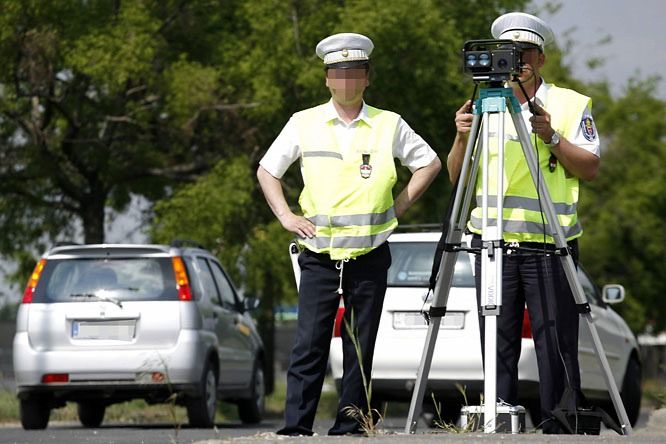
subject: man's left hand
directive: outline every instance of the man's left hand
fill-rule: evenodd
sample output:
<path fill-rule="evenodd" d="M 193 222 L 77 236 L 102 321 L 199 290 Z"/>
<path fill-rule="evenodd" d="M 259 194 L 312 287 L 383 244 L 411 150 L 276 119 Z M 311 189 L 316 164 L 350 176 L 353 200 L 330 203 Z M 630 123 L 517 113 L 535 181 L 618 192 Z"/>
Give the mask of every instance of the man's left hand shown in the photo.
<path fill-rule="evenodd" d="M 554 133 L 555 132 L 551 125 L 551 116 L 546 110 L 535 103 L 533 104 L 536 114 L 531 117 L 530 120 L 532 127 L 532 132 L 536 134 L 542 141 L 546 143 L 550 143 Z"/>

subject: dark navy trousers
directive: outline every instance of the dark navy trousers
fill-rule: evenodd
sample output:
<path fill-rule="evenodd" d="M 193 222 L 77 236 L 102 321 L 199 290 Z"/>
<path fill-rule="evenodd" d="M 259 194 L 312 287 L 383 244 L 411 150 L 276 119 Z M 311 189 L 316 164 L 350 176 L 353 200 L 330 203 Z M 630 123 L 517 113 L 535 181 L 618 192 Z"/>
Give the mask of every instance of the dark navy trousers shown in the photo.
<path fill-rule="evenodd" d="M 287 391 L 285 411 L 285 426 L 277 433 L 312 435 L 312 428 L 326 371 L 334 322 L 340 299 L 338 289 L 340 272 L 336 267 L 336 262 L 327 255 L 305 250 L 298 259 L 301 270 L 296 337 L 287 374 Z M 391 263 L 391 256 L 387 242 L 364 255 L 344 263 L 342 286 L 345 309 L 344 319 L 351 324 L 353 312 L 353 328 L 360 344 L 365 375 L 370 381 L 375 342 L 385 295 L 388 269 Z M 344 407 L 354 405 L 367 411 L 367 405 L 361 373 L 355 349 L 344 325 L 341 329 L 344 368 L 337 416 L 334 424 L 328 433 L 332 435 L 361 432 L 359 424 L 343 412 Z"/>
<path fill-rule="evenodd" d="M 521 253 L 503 254 L 502 305 L 497 322 L 497 397 L 512 405 L 518 404 L 518 363 L 521 351 L 521 334 L 525 304 L 529 315 L 537 359 L 542 419 L 552 418 L 551 411 L 557 406 L 567 386 L 580 390 L 580 373 L 578 359 L 579 316 L 572 293 L 559 257 L 551 251 L 547 254 Z M 484 325 L 480 299 L 481 257 L 477 254 L 475 264 L 475 274 L 482 344 L 484 340 Z M 575 263 L 578 263 L 578 242 L 574 240 L 568 243 Z M 481 246 L 480 236 L 474 235 L 471 246 Z M 557 427 L 553 421 L 544 424 L 544 433 L 551 427 Z"/>

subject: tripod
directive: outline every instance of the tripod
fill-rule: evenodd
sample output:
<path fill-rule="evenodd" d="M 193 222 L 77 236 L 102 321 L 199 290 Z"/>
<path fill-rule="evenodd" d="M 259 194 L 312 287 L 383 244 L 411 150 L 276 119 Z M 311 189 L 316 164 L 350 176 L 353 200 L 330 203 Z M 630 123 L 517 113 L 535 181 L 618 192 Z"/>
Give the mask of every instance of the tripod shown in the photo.
<path fill-rule="evenodd" d="M 443 233 L 445 244 L 430 311 L 430 321 L 405 428 L 405 433 L 414 433 L 424 396 L 435 344 L 451 287 L 458 251 L 466 250 L 460 246 L 469 211 L 480 162 L 484 165 L 481 180 L 482 188 L 481 205 L 482 209 L 481 286 L 481 313 L 485 323 L 484 398 L 484 432 L 493 434 L 496 429 L 497 405 L 497 378 L 497 320 L 502 304 L 503 212 L 504 168 L 504 124 L 508 101 L 510 114 L 519 138 L 531 176 L 542 200 L 545 219 L 555 244 L 555 252 L 559 257 L 574 297 L 578 313 L 585 319 L 591 335 L 595 351 L 624 434 L 629 435 L 632 429 L 591 315 L 591 310 L 579 280 L 573 259 L 568 253 L 567 243 L 548 189 L 539 173 L 539 167 L 529 133 L 521 116 L 520 105 L 510 88 L 504 88 L 497 82 L 492 82 L 489 88 L 482 88 L 475 104 L 473 121 L 448 222 Z M 496 196 L 489 196 L 490 178 L 489 164 L 490 122 L 495 122 L 498 153 L 495 175 L 496 181 Z M 493 226 L 489 220 L 488 211 L 490 200 L 495 202 L 497 217 Z M 476 155 L 472 156 L 481 128 L 482 136 Z"/>

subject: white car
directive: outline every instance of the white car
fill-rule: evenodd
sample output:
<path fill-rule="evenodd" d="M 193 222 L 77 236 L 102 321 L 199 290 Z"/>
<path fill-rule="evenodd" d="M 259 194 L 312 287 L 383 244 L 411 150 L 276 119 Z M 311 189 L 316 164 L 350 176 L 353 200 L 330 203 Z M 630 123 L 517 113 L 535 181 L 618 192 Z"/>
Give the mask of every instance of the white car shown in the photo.
<path fill-rule="evenodd" d="M 389 239 L 392 257 L 392 264 L 388 274 L 388 285 L 374 355 L 372 378 L 372 396 L 374 401 L 410 401 L 426 338 L 427 326 L 421 312 L 429 308 L 431 300 L 425 301 L 434 254 L 441 232 L 421 232 L 417 233 L 395 233 Z M 432 412 L 432 394 L 442 407 L 441 418 L 448 422 L 455 422 L 465 401 L 458 387 L 464 387 L 467 404 L 479 404 L 479 394 L 483 393 L 483 375 L 478 317 L 473 274 L 473 254 L 459 253 L 446 312 L 437 339 L 422 410 Z M 607 285 L 602 293 L 579 266 L 579 278 L 591 307 L 593 318 L 631 423 L 635 423 L 640 410 L 641 390 L 641 363 L 637 341 L 625 322 L 609 305 L 624 300 L 624 289 L 618 285 Z M 581 318 L 579 341 L 579 358 L 583 391 L 590 400 L 614 415 L 614 411 L 585 321 Z M 521 357 L 519 363 L 519 395 L 521 403 L 529 410 L 534 425 L 540 422 L 538 386 L 539 378 L 529 320 L 525 311 Z M 340 330 L 341 308 L 338 315 L 330 352 L 330 364 L 333 377 L 339 389 L 343 369 Z"/>

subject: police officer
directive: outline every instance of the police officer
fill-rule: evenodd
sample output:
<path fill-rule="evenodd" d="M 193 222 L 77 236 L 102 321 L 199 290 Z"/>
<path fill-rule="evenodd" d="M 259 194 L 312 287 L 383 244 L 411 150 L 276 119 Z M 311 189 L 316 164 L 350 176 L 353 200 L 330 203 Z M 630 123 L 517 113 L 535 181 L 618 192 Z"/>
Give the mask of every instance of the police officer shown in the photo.
<path fill-rule="evenodd" d="M 387 271 L 392 260 L 386 239 L 398 224 L 397 220 L 427 188 L 441 168 L 440 160 L 426 142 L 397 114 L 368 106 L 362 98 L 369 83 L 369 58 L 374 45 L 368 37 L 352 33 L 341 33 L 324 38 L 316 47 L 316 54 L 323 59 L 331 100 L 324 104 L 294 114 L 260 162 L 257 174 L 259 182 L 270 207 L 285 229 L 297 235 L 303 250 L 298 259 L 301 270 L 297 331 L 288 371 L 285 426 L 277 433 L 291 435 L 312 435 L 313 422 L 325 375 L 334 320 L 341 295 L 346 308 L 345 319 L 353 323 L 360 345 L 365 375 L 370 378 L 374 346 L 386 287 Z M 342 410 L 348 406 L 357 406 L 367 411 L 363 382 L 355 349 L 344 327 L 342 333 L 344 370 L 337 416 L 329 435 L 362 434 L 359 423 Z M 299 201 L 304 216 L 293 214 L 283 195 L 280 179 L 291 164 L 299 159 L 304 185 Z M 396 178 L 394 157 L 412 171 L 410 181 L 394 201 L 392 191 Z"/>
<path fill-rule="evenodd" d="M 539 389 L 544 434 L 562 432 L 551 413 L 560 401 L 566 387 L 580 390 L 580 376 L 578 360 L 578 333 L 579 319 L 574 299 L 559 259 L 553 253 L 554 241 L 544 223 L 541 198 L 536 190 L 516 134 L 511 134 L 513 126 L 508 115 L 504 147 L 505 159 L 504 242 L 509 245 L 535 248 L 545 252 L 537 255 L 508 249 L 503 260 L 502 306 L 497 325 L 497 397 L 512 405 L 518 404 L 518 365 L 521 349 L 521 330 L 525 304 L 528 311 L 535 345 L 540 382 Z M 509 83 L 522 108 L 522 116 L 533 134 L 541 175 L 549 191 L 576 265 L 578 257 L 577 238 L 583 234 L 577 212 L 580 179 L 592 181 L 599 169 L 599 141 L 591 111 L 591 99 L 574 91 L 546 83 L 539 73 L 547 60 L 542 48 L 554 39 L 551 28 L 537 17 L 519 12 L 503 14 L 493 22 L 491 29 L 494 38 L 512 40 L 522 46 L 524 65 L 518 79 Z M 454 183 L 460 172 L 472 120 L 469 100 L 457 111 L 455 119 L 457 134 L 447 160 L 450 178 Z M 468 227 L 473 234 L 472 245 L 481 246 L 481 206 L 473 210 Z M 480 259 L 476 258 L 477 299 L 480 300 Z M 481 172 L 476 185 L 477 205 L 480 205 L 481 186 Z M 536 115 L 529 112 L 528 101 L 532 102 Z M 489 207 L 489 217 L 497 217 L 496 211 Z M 497 149 L 491 151 L 491 158 L 497 155 Z"/>

